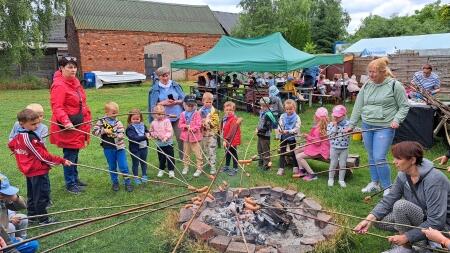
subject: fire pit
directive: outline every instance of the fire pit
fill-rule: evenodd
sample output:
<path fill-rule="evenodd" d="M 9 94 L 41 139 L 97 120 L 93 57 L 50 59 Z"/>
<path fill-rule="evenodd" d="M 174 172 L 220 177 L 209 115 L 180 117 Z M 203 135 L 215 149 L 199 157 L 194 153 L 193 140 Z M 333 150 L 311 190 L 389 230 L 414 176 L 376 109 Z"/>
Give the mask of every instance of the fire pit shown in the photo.
<path fill-rule="evenodd" d="M 322 208 L 318 202 L 306 197 L 303 193 L 276 187 L 263 186 L 246 189 L 222 189 L 213 192 L 214 200 L 208 199 L 202 207 L 195 205 L 191 207 L 181 209 L 179 221 L 183 228 L 192 215 L 196 208 L 200 208 L 200 213 L 189 228 L 189 234 L 198 240 L 207 241 L 210 246 L 221 252 L 256 252 L 260 253 L 267 252 L 311 252 L 317 243 L 333 236 L 337 231 L 336 227 L 325 222 L 332 221 L 332 217 L 325 213 L 320 211 Z M 318 219 L 307 218 L 313 217 Z"/>

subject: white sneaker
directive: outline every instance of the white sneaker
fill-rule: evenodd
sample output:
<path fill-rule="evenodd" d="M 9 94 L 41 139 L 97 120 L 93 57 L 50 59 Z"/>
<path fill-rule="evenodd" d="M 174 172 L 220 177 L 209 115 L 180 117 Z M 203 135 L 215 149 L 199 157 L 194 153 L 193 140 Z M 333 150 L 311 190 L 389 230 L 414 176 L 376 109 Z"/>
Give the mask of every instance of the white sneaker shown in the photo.
<path fill-rule="evenodd" d="M 184 168 L 182 172 L 183 175 L 186 175 L 188 173 L 189 169 L 190 168 Z"/>
<path fill-rule="evenodd" d="M 216 169 L 211 169 L 210 172 L 211 175 L 215 175 L 216 173 Z"/>
<path fill-rule="evenodd" d="M 163 178 L 164 172 L 163 170 L 159 170 L 159 173 L 158 171 L 157 177 L 161 178 L 162 176 Z"/>
<path fill-rule="evenodd" d="M 377 182 L 370 182 L 368 185 L 361 190 L 363 193 L 367 193 L 375 191 L 380 190 L 380 187 Z"/>
<path fill-rule="evenodd" d="M 202 171 L 200 170 L 196 170 L 194 174 L 193 173 L 193 177 L 199 177 L 200 176 Z"/>
<path fill-rule="evenodd" d="M 389 195 L 388 194 L 390 193 L 390 189 L 386 189 L 385 191 L 384 189 L 383 196 Z"/>
<path fill-rule="evenodd" d="M 328 185 L 329 187 L 333 187 L 334 183 L 334 180 L 333 179 L 329 179 L 328 181 Z"/>
<path fill-rule="evenodd" d="M 339 180 L 338 182 L 340 186 L 340 187 L 345 188 L 346 186 L 346 185 L 345 181 L 341 181 Z"/>
<path fill-rule="evenodd" d="M 169 178 L 174 178 L 175 176 L 174 171 L 169 171 Z"/>
<path fill-rule="evenodd" d="M 283 176 L 284 174 L 284 169 L 283 168 L 279 168 L 277 174 L 279 176 Z"/>

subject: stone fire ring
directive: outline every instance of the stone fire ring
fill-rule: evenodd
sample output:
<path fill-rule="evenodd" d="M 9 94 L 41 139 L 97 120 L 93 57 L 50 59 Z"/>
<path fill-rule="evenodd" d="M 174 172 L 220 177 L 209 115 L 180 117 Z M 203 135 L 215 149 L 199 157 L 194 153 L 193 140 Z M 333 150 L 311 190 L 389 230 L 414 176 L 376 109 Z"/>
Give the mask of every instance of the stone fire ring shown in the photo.
<path fill-rule="evenodd" d="M 228 235 L 218 228 L 213 225 L 209 225 L 203 220 L 205 211 L 209 209 L 211 210 L 221 205 L 225 205 L 236 198 L 252 197 L 256 199 L 266 196 L 274 197 L 288 203 L 290 207 L 302 207 L 314 209 L 314 210 L 297 209 L 289 209 L 290 212 L 316 217 L 324 222 L 311 219 L 300 215 L 290 214 L 297 220 L 301 220 L 305 222 L 301 236 L 278 244 L 281 240 L 274 238 L 270 243 L 263 245 L 259 245 L 251 242 L 247 242 L 248 252 L 253 253 L 287 253 L 293 252 L 297 253 L 313 251 L 316 244 L 334 236 L 338 230 L 336 226 L 326 223 L 332 221 L 332 217 L 324 212 L 316 211 L 315 210 L 322 210 L 321 205 L 311 198 L 307 198 L 303 193 L 278 187 L 262 186 L 246 189 L 235 189 L 231 188 L 224 191 L 213 191 L 214 200 L 205 202 L 200 211 L 200 215 L 194 220 L 189 228 L 189 235 L 197 240 L 207 242 L 209 246 L 215 249 L 219 252 L 234 253 L 247 253 L 247 249 L 243 241 L 242 236 L 232 235 Z M 196 206 L 188 208 L 181 208 L 179 215 L 179 223 L 183 230 L 197 208 Z"/>

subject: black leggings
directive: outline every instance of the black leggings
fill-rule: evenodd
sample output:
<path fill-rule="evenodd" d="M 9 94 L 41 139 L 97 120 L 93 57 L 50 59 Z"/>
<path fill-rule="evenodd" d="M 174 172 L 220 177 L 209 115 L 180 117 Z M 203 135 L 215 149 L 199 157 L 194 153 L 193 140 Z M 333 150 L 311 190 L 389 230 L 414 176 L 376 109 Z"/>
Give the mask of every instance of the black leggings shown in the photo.
<path fill-rule="evenodd" d="M 238 168 L 238 160 L 237 147 L 230 146 L 228 150 L 228 152 L 226 152 L 226 166 L 229 166 L 230 164 L 230 159 L 232 158 L 231 153 L 234 157 L 233 158 L 233 168 Z"/>
<path fill-rule="evenodd" d="M 173 171 L 174 169 L 174 162 L 175 164 L 174 155 L 174 149 L 173 145 L 168 145 L 166 146 L 158 146 L 157 149 L 158 151 L 159 167 L 160 170 L 165 170 L 166 166 L 166 162 L 167 163 L 167 167 L 169 171 Z"/>
<path fill-rule="evenodd" d="M 294 151 L 294 150 L 296 146 L 296 140 L 294 139 L 283 141 L 285 140 L 280 140 L 283 142 L 280 148 L 280 153 L 282 154 L 286 152 L 287 150 L 287 146 L 289 146 L 290 153 L 284 155 L 280 155 L 279 164 L 279 168 L 280 168 L 284 169 L 286 165 L 286 160 L 287 156 L 291 156 L 293 160 L 294 166 L 294 167 L 298 166 Z"/>

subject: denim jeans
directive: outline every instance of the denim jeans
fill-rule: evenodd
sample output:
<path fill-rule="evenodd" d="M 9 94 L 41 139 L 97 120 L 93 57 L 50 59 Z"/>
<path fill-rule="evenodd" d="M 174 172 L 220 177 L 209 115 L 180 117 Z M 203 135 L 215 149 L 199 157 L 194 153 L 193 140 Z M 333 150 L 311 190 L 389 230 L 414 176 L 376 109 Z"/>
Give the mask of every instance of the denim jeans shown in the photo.
<path fill-rule="evenodd" d="M 363 139 L 365 148 L 368 152 L 369 164 L 372 164 L 370 167 L 370 174 L 372 182 L 380 182 L 382 189 L 391 185 L 390 168 L 388 164 L 374 165 L 373 164 L 384 163 L 387 161 L 386 157 L 393 140 L 395 133 L 395 129 L 391 128 L 387 128 L 379 130 L 363 132 Z M 371 125 L 364 122 L 362 124 L 362 129 L 366 130 L 380 127 L 378 126 Z"/>
<path fill-rule="evenodd" d="M 117 166 L 118 166 L 121 173 L 128 174 L 129 172 L 128 165 L 126 157 L 126 153 L 125 149 L 120 149 L 118 150 L 114 148 L 103 148 L 106 159 L 109 166 L 109 171 L 113 172 L 117 172 Z M 111 180 L 113 184 L 118 184 L 119 182 L 118 178 L 118 174 L 114 173 L 110 173 Z M 130 184 L 130 179 L 128 176 L 124 176 L 124 184 L 126 185 Z"/>
<path fill-rule="evenodd" d="M 132 163 L 132 171 L 134 176 L 139 176 L 139 163 L 141 166 L 142 172 L 142 176 L 147 176 L 147 165 L 146 161 L 147 161 L 148 148 L 139 148 L 138 151 L 133 153 L 133 155 L 131 155 Z M 140 159 L 136 158 L 139 157 Z"/>
<path fill-rule="evenodd" d="M 64 172 L 64 177 L 67 189 L 68 188 L 75 185 L 76 185 L 78 178 L 78 173 L 76 164 L 71 166 L 63 166 Z M 78 163 L 78 159 L 79 149 L 75 149 L 63 148 L 64 159 L 68 160 L 74 163 Z"/>

